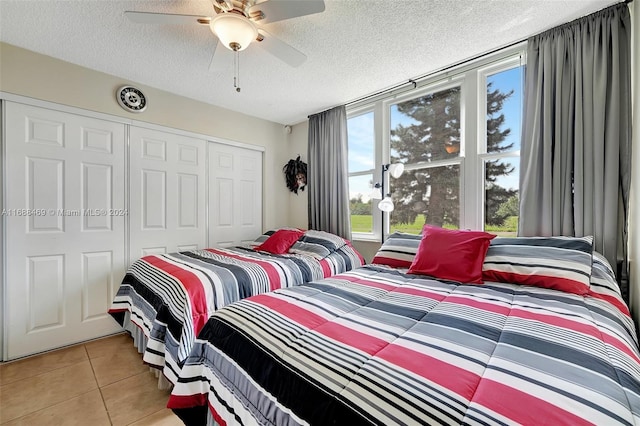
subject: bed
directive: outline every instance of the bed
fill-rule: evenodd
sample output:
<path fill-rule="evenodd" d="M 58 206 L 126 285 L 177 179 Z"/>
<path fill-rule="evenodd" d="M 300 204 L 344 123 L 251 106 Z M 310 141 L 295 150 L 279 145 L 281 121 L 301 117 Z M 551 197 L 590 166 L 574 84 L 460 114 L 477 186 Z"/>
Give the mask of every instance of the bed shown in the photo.
<path fill-rule="evenodd" d="M 371 264 L 329 278 L 248 298 L 215 312 L 202 329 L 182 369 L 168 404 L 188 425 L 217 424 L 268 424 L 272 425 L 327 424 L 551 424 L 640 424 L 640 357 L 634 325 L 617 286 L 612 269 L 603 256 L 592 250 L 590 237 L 497 238 L 482 242 L 487 246 L 479 264 L 483 283 L 468 283 L 415 272 L 414 267 L 427 238 L 396 234 L 386 241 Z M 448 263 L 467 270 L 479 261 L 463 253 L 462 260 L 454 258 L 465 249 L 445 250 L 437 243 L 431 253 L 437 263 Z"/>
<path fill-rule="evenodd" d="M 249 245 L 229 248 L 215 248 L 145 256 L 133 263 L 128 269 L 109 310 L 114 319 L 134 337 L 134 343 L 143 355 L 143 361 L 162 373 L 159 377 L 159 387 L 166 388 L 174 384 L 181 366 L 188 355 L 197 334 L 213 312 L 228 304 L 246 297 L 327 277 L 361 266 L 364 262 L 362 256 L 345 240 L 335 235 L 320 231 L 302 231 L 295 229 L 283 228 L 266 232 Z"/>

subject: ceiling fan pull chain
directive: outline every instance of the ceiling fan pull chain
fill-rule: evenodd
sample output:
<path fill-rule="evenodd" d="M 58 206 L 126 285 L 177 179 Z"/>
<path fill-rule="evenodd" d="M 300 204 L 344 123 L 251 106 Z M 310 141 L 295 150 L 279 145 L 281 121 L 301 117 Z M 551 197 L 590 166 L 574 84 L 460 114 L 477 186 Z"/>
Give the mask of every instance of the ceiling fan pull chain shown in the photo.
<path fill-rule="evenodd" d="M 233 53 L 235 53 L 234 58 L 234 86 L 236 90 L 236 92 L 240 92 L 241 90 L 239 86 L 240 86 L 239 65 L 239 51 L 237 50 Z"/>

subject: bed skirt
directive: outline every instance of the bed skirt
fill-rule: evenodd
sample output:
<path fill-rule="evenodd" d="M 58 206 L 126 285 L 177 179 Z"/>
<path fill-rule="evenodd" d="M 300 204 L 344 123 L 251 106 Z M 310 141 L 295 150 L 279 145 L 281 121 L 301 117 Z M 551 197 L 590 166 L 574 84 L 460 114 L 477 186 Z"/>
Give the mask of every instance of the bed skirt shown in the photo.
<path fill-rule="evenodd" d="M 143 354 L 145 351 L 147 343 L 147 338 L 142 330 L 130 320 L 130 311 L 124 311 L 124 315 L 123 328 L 132 336 L 134 345 L 139 353 Z M 160 370 L 149 366 L 150 373 L 157 377 L 158 381 L 158 389 L 163 390 L 170 390 L 172 386 L 171 382 L 164 376 Z"/>

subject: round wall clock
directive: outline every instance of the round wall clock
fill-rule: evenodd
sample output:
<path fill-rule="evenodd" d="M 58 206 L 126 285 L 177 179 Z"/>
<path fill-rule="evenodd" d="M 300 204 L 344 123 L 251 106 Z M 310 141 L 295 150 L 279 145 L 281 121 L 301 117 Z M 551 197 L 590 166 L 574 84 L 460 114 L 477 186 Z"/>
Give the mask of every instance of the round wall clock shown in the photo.
<path fill-rule="evenodd" d="M 147 105 L 147 100 L 144 94 L 138 89 L 134 87 L 130 86 L 123 86 L 117 90 L 116 96 L 118 101 L 121 107 L 130 112 L 138 113 L 144 111 Z"/>

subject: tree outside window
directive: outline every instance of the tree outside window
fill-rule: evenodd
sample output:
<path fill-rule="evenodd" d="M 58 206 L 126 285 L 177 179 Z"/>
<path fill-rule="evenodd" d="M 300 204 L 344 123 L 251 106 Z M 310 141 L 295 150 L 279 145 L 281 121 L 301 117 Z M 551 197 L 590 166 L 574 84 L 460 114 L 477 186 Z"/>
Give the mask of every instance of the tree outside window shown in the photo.
<path fill-rule="evenodd" d="M 392 182 L 395 210 L 390 216 L 391 230 L 419 231 L 424 224 L 453 228 L 460 227 L 460 155 L 461 149 L 460 126 L 460 99 L 461 87 L 454 87 L 400 103 L 391 106 L 392 123 L 390 132 L 391 162 L 402 162 L 410 171 Z M 512 175 L 515 170 L 513 163 L 502 158 L 484 161 L 485 183 L 485 224 L 495 230 L 509 232 L 514 221 L 504 223 L 508 219 L 518 215 L 518 190 L 501 185 L 502 178 Z M 514 95 L 514 90 L 504 91 L 493 87 L 494 83 L 489 81 L 487 85 L 487 127 L 486 152 L 494 155 L 514 150 L 514 142 L 507 142 L 512 130 L 507 125 L 503 109 L 505 102 Z M 440 164 L 448 161 L 454 164 Z"/>
<path fill-rule="evenodd" d="M 371 199 L 372 184 L 380 181 L 380 164 L 402 162 L 406 171 L 398 178 L 391 178 L 386 183 L 396 208 L 389 214 L 388 231 L 419 233 L 425 224 L 451 228 L 483 229 L 504 236 L 515 236 L 517 232 L 520 136 L 524 66 L 521 54 L 517 53 L 494 62 L 488 58 L 484 66 L 470 67 L 431 84 L 427 81 L 421 92 L 410 98 L 405 96 L 395 100 L 382 98 L 375 102 L 352 111 L 349 120 L 349 166 L 352 228 L 357 235 L 364 238 L 380 237 L 382 226 L 381 213 L 376 207 L 379 199 Z M 358 168 L 354 162 L 364 158 L 368 160 Z"/>

